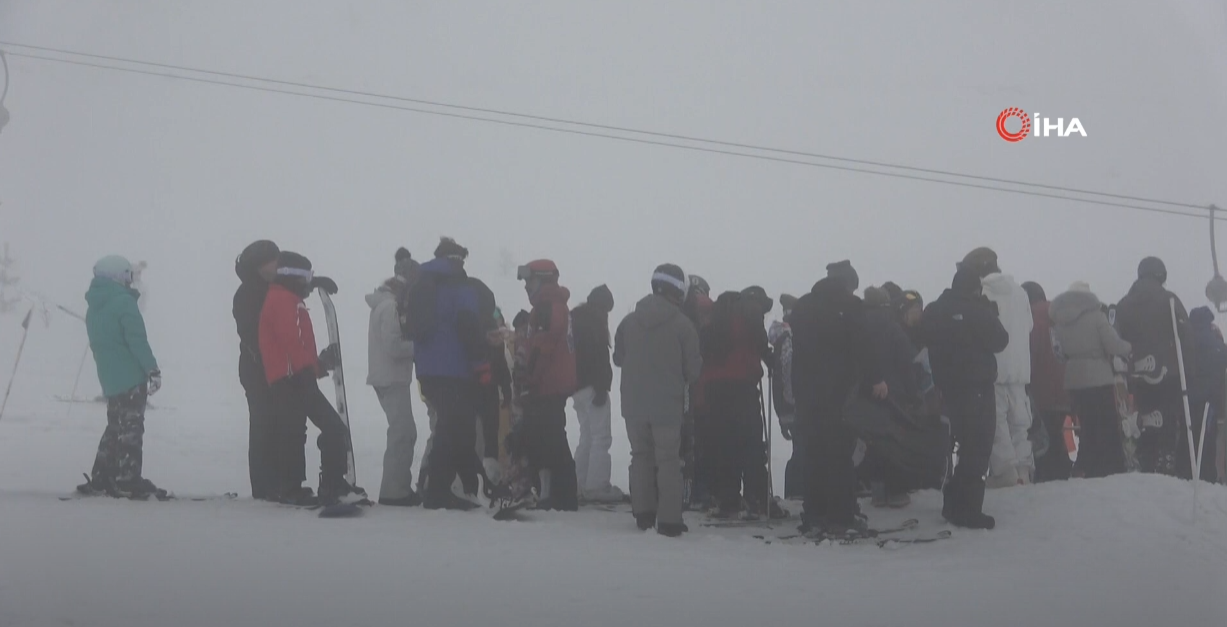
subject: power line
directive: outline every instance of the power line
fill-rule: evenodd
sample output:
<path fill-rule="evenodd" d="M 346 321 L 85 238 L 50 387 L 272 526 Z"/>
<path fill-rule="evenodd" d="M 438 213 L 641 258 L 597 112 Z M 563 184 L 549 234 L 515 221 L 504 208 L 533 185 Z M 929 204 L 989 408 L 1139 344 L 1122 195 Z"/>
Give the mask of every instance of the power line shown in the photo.
<path fill-rule="evenodd" d="M 1207 209 L 1203 205 L 1038 183 L 877 161 L 860 159 L 752 144 L 733 142 L 687 135 L 588 122 L 578 120 L 529 114 L 505 110 L 464 105 L 357 90 L 333 87 L 162 63 L 11 42 L 0 41 L 0 45 L 13 46 L 35 50 L 166 69 L 190 72 L 349 95 L 377 98 L 437 107 L 599 129 L 759 151 L 945 176 L 1044 189 L 1201 210 Z"/>
<path fill-rule="evenodd" d="M 835 170 L 867 174 L 955 186 L 1054 199 L 1205 220 L 1206 216 L 1172 209 L 1167 209 L 1088 198 L 1081 198 L 1052 193 L 933 178 L 916 175 L 821 163 L 788 158 L 654 140 L 507 120 L 383 103 L 244 84 L 164 72 L 131 68 L 8 51 L 9 56 L 136 74 L 152 76 L 316 99 L 326 101 L 345 103 L 516 127 L 533 129 L 647 145 L 659 146 L 712 154 L 716 154 Z M 195 71 L 185 67 L 182 71 Z M 1227 221 L 1227 217 L 1214 218 Z M 378 94 L 370 97 L 384 98 Z M 1144 202 L 1152 202 L 1145 199 L 1138 199 Z M 303 86 L 309 90 L 315 87 Z M 1195 205 L 1187 206 L 1204 209 Z"/>

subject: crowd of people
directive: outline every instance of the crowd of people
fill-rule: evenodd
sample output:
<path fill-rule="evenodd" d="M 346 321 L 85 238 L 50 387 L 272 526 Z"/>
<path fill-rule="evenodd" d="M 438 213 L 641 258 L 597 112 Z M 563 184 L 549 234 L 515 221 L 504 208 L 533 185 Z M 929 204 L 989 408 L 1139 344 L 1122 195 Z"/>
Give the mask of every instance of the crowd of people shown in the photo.
<path fill-rule="evenodd" d="M 647 292 L 610 332 L 614 295 L 601 285 L 574 309 L 555 262 L 541 258 L 517 269 L 530 303 L 508 325 L 490 288 L 464 271 L 469 250 L 445 237 L 424 264 L 403 248 L 396 252 L 393 275 L 365 298 L 370 307 L 367 378 L 388 418 L 387 444 L 378 504 L 464 510 L 478 507 L 479 495 L 517 506 L 573 511 L 585 502 L 617 502 L 627 498 L 611 481 L 613 367 L 620 368 L 620 407 L 631 451 L 629 498 L 638 527 L 674 537 L 687 531 L 682 511 L 700 510 L 717 519 L 790 517 L 773 488 L 770 448 L 773 415 L 793 454 L 784 470 L 784 497 L 801 500 L 800 531 L 823 536 L 870 533 L 858 498 L 867 493 L 873 507 L 908 507 L 910 491 L 929 487 L 943 490 L 943 517 L 955 526 L 992 530 L 996 520 L 983 511 L 985 490 L 1076 477 L 1095 478 L 1135 470 L 1192 478 L 1194 459 L 1202 459 L 1201 479 L 1217 480 L 1215 424 L 1223 414 L 1227 350 L 1209 307 L 1187 311 L 1166 287 L 1166 269 L 1159 258 L 1144 258 L 1129 294 L 1108 307 L 1081 281 L 1049 301 L 1043 287 L 1003 272 L 992 249 L 978 247 L 959 261 L 950 287 L 926 306 L 920 293 L 888 283 L 863 289 L 850 261 L 832 262 L 807 294 L 778 296 L 782 317 L 767 324 L 776 302 L 758 285 L 714 295 L 707 281 L 670 263 L 655 268 Z M 233 301 L 240 343 L 239 377 L 250 405 L 250 485 L 255 498 L 300 505 L 366 494 L 345 479 L 351 434 L 316 382 L 341 363 L 336 345 L 318 351 L 305 298 L 315 289 L 336 293 L 336 283 L 313 273 L 309 259 L 263 240 L 247 246 L 235 263 L 241 283 Z M 86 322 L 108 405 L 108 425 L 92 472 L 80 490 L 125 495 L 154 493 L 158 489 L 140 473 L 145 398 L 160 386 L 160 372 L 146 341 L 130 263 L 110 256 L 96 265 Z M 316 491 L 304 486 L 307 420 L 320 430 L 321 473 Z M 416 484 L 412 470 L 418 431 L 412 405 L 416 394 L 426 402 L 430 434 Z M 580 421 L 579 445 L 572 453 L 566 434 L 568 398 Z M 1071 424 L 1077 424 L 1078 455 L 1072 463 L 1065 442 Z M 1205 445 L 1187 435 L 1200 433 L 1205 418 Z"/>

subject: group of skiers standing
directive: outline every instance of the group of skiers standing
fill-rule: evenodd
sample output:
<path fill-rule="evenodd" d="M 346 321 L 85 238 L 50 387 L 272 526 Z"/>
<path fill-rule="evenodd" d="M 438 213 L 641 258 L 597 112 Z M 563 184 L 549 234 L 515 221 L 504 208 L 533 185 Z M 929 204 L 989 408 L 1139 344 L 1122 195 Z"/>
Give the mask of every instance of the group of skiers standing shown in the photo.
<path fill-rule="evenodd" d="M 827 276 L 800 298 L 781 294 L 782 320 L 765 325 L 774 302 L 760 286 L 725 292 L 713 300 L 708 282 L 669 263 L 655 268 L 646 294 L 610 334 L 613 295 L 602 285 L 572 311 L 555 262 L 538 259 L 518 269 L 531 307 L 515 316 L 510 329 L 488 286 L 464 272 L 468 249 L 444 237 L 427 263 L 418 263 L 406 249 L 397 250 L 393 275 L 369 295 L 368 378 L 390 423 L 379 502 L 384 505 L 472 510 L 478 493 L 548 509 L 575 510 L 581 501 L 620 501 L 625 497 L 610 481 L 612 366 L 621 368 L 621 409 L 631 447 L 630 498 L 638 527 L 674 537 L 686 531 L 682 510 L 704 508 L 715 518 L 788 516 L 772 493 L 769 460 L 770 407 L 794 453 L 785 471 L 785 496 L 802 498 L 801 530 L 826 536 L 869 531 L 856 497 L 867 485 L 875 507 L 905 507 L 914 488 L 942 487 L 944 517 L 957 526 L 992 529 L 996 521 L 983 512 L 984 490 L 1076 476 L 1101 477 L 1134 469 L 1192 478 L 1190 454 L 1202 457 L 1201 478 L 1217 480 L 1214 425 L 1222 415 L 1227 349 L 1207 307 L 1187 315 L 1179 299 L 1165 288 L 1166 268 L 1158 258 L 1145 258 L 1131 291 L 1114 307 L 1105 307 L 1083 282 L 1049 301 L 1039 284 L 1018 282 L 1000 270 L 995 252 L 979 247 L 960 260 L 951 286 L 926 308 L 920 294 L 888 283 L 856 295 L 860 278 L 848 260 L 827 265 Z M 292 503 L 330 502 L 365 493 L 346 479 L 351 434 L 316 382 L 341 363 L 337 345 L 318 352 L 305 298 L 316 288 L 335 295 L 336 282 L 313 274 L 309 260 L 263 239 L 248 246 L 235 262 L 241 284 L 233 299 L 240 344 L 239 374 L 251 409 L 249 463 L 253 497 Z M 145 398 L 159 389 L 162 377 L 145 338 L 130 262 L 117 256 L 97 262 L 86 323 L 108 406 L 108 426 L 84 491 L 139 497 L 161 492 L 140 473 Z M 430 417 L 430 438 L 416 487 L 411 474 L 418 429 L 412 412 L 414 370 Z M 317 494 L 304 486 L 307 419 L 320 429 L 321 471 Z M 566 437 L 566 401 L 570 397 L 580 418 L 580 443 L 573 456 Z M 1067 416 L 1079 423 L 1079 453 L 1072 467 L 1064 444 Z M 1205 453 L 1181 444 L 1186 432 L 1198 433 L 1207 415 Z"/>

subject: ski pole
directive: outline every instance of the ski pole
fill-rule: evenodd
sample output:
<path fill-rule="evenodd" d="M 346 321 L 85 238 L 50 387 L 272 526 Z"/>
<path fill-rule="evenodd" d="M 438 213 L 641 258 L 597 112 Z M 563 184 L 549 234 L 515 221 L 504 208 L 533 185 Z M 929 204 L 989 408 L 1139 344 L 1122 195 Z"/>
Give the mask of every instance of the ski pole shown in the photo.
<path fill-rule="evenodd" d="M 1196 516 L 1198 496 L 1197 464 L 1197 457 L 1194 447 L 1194 442 L 1191 421 L 1191 414 L 1187 381 L 1183 358 L 1183 353 L 1176 316 L 1175 299 L 1173 295 L 1169 301 L 1173 332 L 1173 337 L 1176 347 L 1177 363 L 1180 379 L 1184 414 L 1191 469 L 1191 475 L 1194 479 L 1193 518 L 1195 522 Z"/>
<path fill-rule="evenodd" d="M 774 381 L 773 374 L 769 371 L 768 376 L 767 411 L 766 421 L 767 423 L 767 456 L 768 478 L 768 489 L 769 501 L 774 502 L 773 454 L 773 399 Z"/>
<path fill-rule="evenodd" d="M 0 417 L 1 419 L 6 408 L 17 372 L 28 334 L 30 320 L 33 312 L 33 308 L 31 308 L 23 320 L 22 324 L 23 330 L 23 335 L 20 343 L 11 377 L 10 377 L 2 403 L 0 403 Z"/>
<path fill-rule="evenodd" d="M 76 376 L 74 380 L 74 384 L 70 395 L 69 400 L 74 402 L 69 402 L 66 417 L 71 415 L 72 410 L 75 403 L 76 396 L 79 386 L 79 382 L 87 359 L 90 351 L 90 347 L 87 342 L 87 345 L 83 353 Z"/>

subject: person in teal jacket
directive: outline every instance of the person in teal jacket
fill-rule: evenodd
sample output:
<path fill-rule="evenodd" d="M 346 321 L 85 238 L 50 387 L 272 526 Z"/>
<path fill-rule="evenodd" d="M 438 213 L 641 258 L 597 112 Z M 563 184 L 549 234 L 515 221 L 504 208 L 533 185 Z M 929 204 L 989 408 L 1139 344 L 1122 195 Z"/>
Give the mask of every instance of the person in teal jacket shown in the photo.
<path fill-rule="evenodd" d="M 147 397 L 157 392 L 161 385 L 160 371 L 148 342 L 145 325 L 137 304 L 140 293 L 131 288 L 133 272 L 130 262 L 121 256 L 108 256 L 98 261 L 94 268 L 94 278 L 86 295 L 88 307 L 86 318 L 87 331 L 103 393 L 107 399 L 107 426 L 101 439 L 92 471 L 86 483 L 78 487 L 79 492 L 138 498 L 165 495 L 152 482 L 142 477 L 142 450 Z"/>

